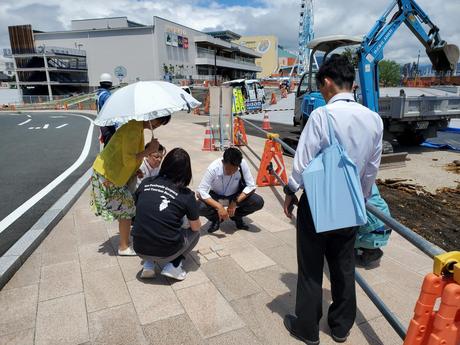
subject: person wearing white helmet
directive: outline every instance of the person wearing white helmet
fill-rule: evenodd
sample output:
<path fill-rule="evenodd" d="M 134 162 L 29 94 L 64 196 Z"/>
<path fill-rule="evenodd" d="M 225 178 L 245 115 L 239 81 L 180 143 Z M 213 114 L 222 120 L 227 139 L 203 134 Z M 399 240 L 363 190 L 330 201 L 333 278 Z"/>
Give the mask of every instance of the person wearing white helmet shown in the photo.
<path fill-rule="evenodd" d="M 112 76 L 108 73 L 102 73 L 100 77 L 100 87 L 97 92 L 96 107 L 98 114 L 107 100 L 111 96 L 110 89 L 112 86 Z M 105 147 L 115 132 L 117 127 L 113 126 L 105 126 L 100 128 L 101 132 L 101 140 Z"/>

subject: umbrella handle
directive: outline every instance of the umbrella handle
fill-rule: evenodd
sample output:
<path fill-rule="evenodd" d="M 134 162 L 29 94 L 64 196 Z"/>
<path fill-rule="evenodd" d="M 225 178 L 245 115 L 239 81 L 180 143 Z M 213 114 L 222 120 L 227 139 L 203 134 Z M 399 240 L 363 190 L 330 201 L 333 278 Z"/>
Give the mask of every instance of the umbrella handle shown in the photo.
<path fill-rule="evenodd" d="M 187 109 L 187 113 L 190 113 L 191 111 L 191 107 L 190 105 L 185 98 L 186 97 L 182 94 L 181 93 L 181 98 L 185 101 L 188 111 Z"/>

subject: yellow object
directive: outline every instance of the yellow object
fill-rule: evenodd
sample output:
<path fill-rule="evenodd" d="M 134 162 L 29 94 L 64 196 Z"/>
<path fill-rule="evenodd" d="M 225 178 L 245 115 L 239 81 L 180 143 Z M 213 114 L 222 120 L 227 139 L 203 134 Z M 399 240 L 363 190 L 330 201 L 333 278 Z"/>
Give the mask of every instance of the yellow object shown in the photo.
<path fill-rule="evenodd" d="M 93 164 L 93 169 L 115 185 L 120 187 L 126 184 L 131 176 L 135 173 L 142 163 L 142 160 L 136 160 L 136 154 L 144 150 L 143 121 L 129 121 L 128 123 L 120 127 L 111 138 L 108 145 L 100 152 Z"/>
<path fill-rule="evenodd" d="M 456 283 L 460 284 L 460 263 L 456 263 L 454 267 L 454 271 L 453 278 Z"/>
<path fill-rule="evenodd" d="M 445 253 L 434 257 L 433 273 L 439 276 L 447 274 L 454 275 L 455 267 L 457 270 L 457 279 L 460 279 L 460 274 L 458 266 L 460 265 L 460 251 L 453 251 L 451 252 Z"/>
<path fill-rule="evenodd" d="M 279 134 L 275 133 L 267 133 L 267 139 L 271 140 L 276 139 L 280 138 L 279 137 Z"/>
<path fill-rule="evenodd" d="M 279 65 L 278 52 L 278 39 L 276 36 L 268 35 L 262 36 L 243 36 L 239 39 L 234 41 L 233 42 L 254 50 L 261 55 L 261 58 L 256 58 L 255 61 L 256 65 L 262 68 L 262 71 L 257 73 L 257 78 L 261 78 L 268 77 L 277 70 Z"/>

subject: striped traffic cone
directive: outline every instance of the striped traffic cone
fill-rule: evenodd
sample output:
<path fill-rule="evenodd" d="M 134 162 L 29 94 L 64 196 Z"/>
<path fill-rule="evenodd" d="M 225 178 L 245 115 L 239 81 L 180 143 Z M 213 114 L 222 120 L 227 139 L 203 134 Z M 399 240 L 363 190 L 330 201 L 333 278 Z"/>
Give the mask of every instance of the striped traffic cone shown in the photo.
<path fill-rule="evenodd" d="M 205 133 L 205 137 L 203 143 L 202 151 L 214 151 L 215 149 L 215 141 L 212 135 L 211 129 L 209 123 L 208 124 L 206 127 Z"/>
<path fill-rule="evenodd" d="M 269 116 L 267 111 L 265 111 L 263 120 L 262 125 L 262 129 L 267 130 L 272 130 L 272 128 L 269 121 Z"/>

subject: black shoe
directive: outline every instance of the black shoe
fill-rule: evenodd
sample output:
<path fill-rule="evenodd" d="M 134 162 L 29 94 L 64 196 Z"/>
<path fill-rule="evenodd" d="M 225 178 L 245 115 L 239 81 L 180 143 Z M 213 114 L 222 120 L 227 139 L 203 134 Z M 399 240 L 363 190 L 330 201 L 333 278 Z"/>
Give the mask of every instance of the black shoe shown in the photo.
<path fill-rule="evenodd" d="M 379 260 L 380 260 L 383 255 L 383 251 L 379 248 L 375 248 L 377 249 L 362 249 L 362 253 L 361 258 L 363 265 L 369 265 Z"/>
<path fill-rule="evenodd" d="M 331 330 L 331 336 L 334 341 L 338 343 L 342 343 L 346 342 L 347 339 L 350 333 L 351 332 L 347 332 L 347 334 L 343 337 L 339 337 L 333 334 Z"/>
<path fill-rule="evenodd" d="M 219 230 L 220 226 L 220 221 L 218 220 L 214 221 L 213 220 L 210 226 L 207 231 L 208 233 L 212 233 L 218 230 Z"/>
<path fill-rule="evenodd" d="M 319 345 L 320 341 L 318 340 L 314 341 L 305 339 L 305 338 L 299 335 L 294 332 L 292 323 L 296 320 L 296 316 L 292 315 L 289 314 L 284 317 L 284 321 L 283 321 L 285 328 L 289 331 L 290 335 L 308 345 Z"/>
<path fill-rule="evenodd" d="M 232 219 L 235 223 L 237 229 L 245 230 L 249 230 L 249 226 L 245 223 L 244 222 L 242 218 L 232 218 Z"/>

